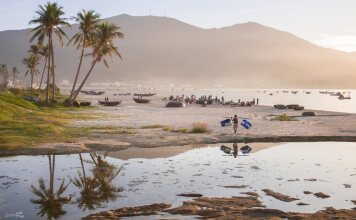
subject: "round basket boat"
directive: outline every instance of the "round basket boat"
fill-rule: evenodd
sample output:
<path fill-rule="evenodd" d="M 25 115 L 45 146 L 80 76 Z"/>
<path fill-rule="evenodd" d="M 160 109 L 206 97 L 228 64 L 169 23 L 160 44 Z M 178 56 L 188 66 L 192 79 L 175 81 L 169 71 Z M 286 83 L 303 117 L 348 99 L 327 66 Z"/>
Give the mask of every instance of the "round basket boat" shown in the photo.
<path fill-rule="evenodd" d="M 175 108 L 186 107 L 185 103 L 180 101 L 171 101 L 167 103 L 166 106 L 168 108 Z"/>

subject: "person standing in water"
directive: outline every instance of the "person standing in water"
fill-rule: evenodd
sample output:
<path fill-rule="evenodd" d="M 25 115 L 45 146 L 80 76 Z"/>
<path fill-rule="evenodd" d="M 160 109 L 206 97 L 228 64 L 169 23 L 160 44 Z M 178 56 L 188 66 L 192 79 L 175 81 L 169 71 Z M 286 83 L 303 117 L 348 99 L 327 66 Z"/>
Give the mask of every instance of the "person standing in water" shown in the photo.
<path fill-rule="evenodd" d="M 233 124 L 234 135 L 235 134 L 237 134 L 238 124 L 238 119 L 237 115 L 233 115 L 235 116 L 232 118 Z"/>

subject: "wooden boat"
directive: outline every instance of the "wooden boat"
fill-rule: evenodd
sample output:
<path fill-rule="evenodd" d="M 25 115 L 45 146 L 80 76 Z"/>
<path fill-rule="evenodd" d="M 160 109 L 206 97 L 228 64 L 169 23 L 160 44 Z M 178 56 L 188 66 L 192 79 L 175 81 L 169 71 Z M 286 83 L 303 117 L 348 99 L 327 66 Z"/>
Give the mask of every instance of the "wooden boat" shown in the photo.
<path fill-rule="evenodd" d="M 180 101 L 171 101 L 167 103 L 165 107 L 170 108 L 185 107 L 186 107 L 185 103 Z"/>
<path fill-rule="evenodd" d="M 147 99 L 139 98 L 133 98 L 133 99 L 136 103 L 145 104 L 149 103 L 151 100 Z"/>
<path fill-rule="evenodd" d="M 280 109 L 287 109 L 287 106 L 281 104 L 277 104 L 273 106 L 275 107 L 273 108 Z"/>
<path fill-rule="evenodd" d="M 292 105 L 287 105 L 288 110 L 289 109 L 293 109 L 297 107 L 299 107 L 299 105 L 297 104 L 290 104 Z"/>
<path fill-rule="evenodd" d="M 156 95 L 156 93 L 144 93 L 142 94 L 138 93 L 134 93 L 134 96 L 137 96 L 148 97 Z"/>
<path fill-rule="evenodd" d="M 106 106 L 116 106 L 120 104 L 121 104 L 122 101 L 99 101 L 101 100 L 98 101 L 99 105 Z"/>
<path fill-rule="evenodd" d="M 299 111 L 297 110 L 304 110 L 304 106 L 297 106 L 292 109 Z"/>
<path fill-rule="evenodd" d="M 80 102 L 80 106 L 91 106 L 91 102 L 87 101 L 82 101 L 84 102 Z"/>
<path fill-rule="evenodd" d="M 106 92 L 102 92 L 90 91 L 82 90 L 84 91 L 79 91 L 82 93 L 88 95 L 102 95 Z"/>

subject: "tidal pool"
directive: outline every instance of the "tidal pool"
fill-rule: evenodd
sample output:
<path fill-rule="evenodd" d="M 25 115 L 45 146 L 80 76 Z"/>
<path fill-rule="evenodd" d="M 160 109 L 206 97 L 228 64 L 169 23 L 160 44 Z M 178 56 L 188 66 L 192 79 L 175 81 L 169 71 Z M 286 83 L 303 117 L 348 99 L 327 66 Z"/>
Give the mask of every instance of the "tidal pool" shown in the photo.
<path fill-rule="evenodd" d="M 155 203 L 169 203 L 176 207 L 189 198 L 176 196 L 181 193 L 197 193 L 210 197 L 220 197 L 243 196 L 242 192 L 256 192 L 260 195 L 260 199 L 266 207 L 285 211 L 314 212 L 331 206 L 337 209 L 344 208 L 351 208 L 355 206 L 350 200 L 356 200 L 356 143 L 318 142 L 320 143 L 285 143 L 258 151 L 254 150 L 254 143 L 248 144 L 252 149 L 251 153 L 243 155 L 240 151 L 236 157 L 227 154 L 220 150 L 220 146 L 192 147 L 183 152 L 163 158 L 135 158 L 135 151 L 131 151 L 132 159 L 117 159 L 119 152 L 64 155 L 22 156 L 6 157 L 0 158 L 0 218 L 15 219 L 22 215 L 25 219 L 53 218 L 68 219 L 77 219 L 92 213 L 120 207 L 144 205 Z M 269 189 L 299 199 L 291 202 L 283 202 L 265 194 L 262 189 Z M 318 198 L 312 193 L 323 192 L 331 197 L 324 199 Z M 303 206 L 296 205 L 300 202 L 310 204 Z M 313 194 L 305 194 L 304 191 L 309 191 Z M 232 143 L 226 145 L 232 148 Z M 237 145 L 240 149 L 243 144 Z"/>

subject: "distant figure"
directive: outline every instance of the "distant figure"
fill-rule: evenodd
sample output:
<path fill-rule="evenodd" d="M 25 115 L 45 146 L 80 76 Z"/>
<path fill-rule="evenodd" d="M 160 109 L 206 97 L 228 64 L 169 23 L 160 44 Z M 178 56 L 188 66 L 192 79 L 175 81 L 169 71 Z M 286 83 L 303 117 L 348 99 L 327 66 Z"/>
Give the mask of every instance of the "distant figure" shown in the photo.
<path fill-rule="evenodd" d="M 257 97 L 257 105 L 259 105 L 259 99 Z"/>
<path fill-rule="evenodd" d="M 238 146 L 236 142 L 234 142 L 233 147 L 233 156 L 236 158 L 238 154 Z"/>
<path fill-rule="evenodd" d="M 222 96 L 221 101 L 222 99 L 222 104 L 226 103 L 224 101 L 224 96 Z"/>
<path fill-rule="evenodd" d="M 235 134 L 237 134 L 238 124 L 238 119 L 237 115 L 233 115 L 235 116 L 232 118 L 233 124 L 234 135 Z"/>

